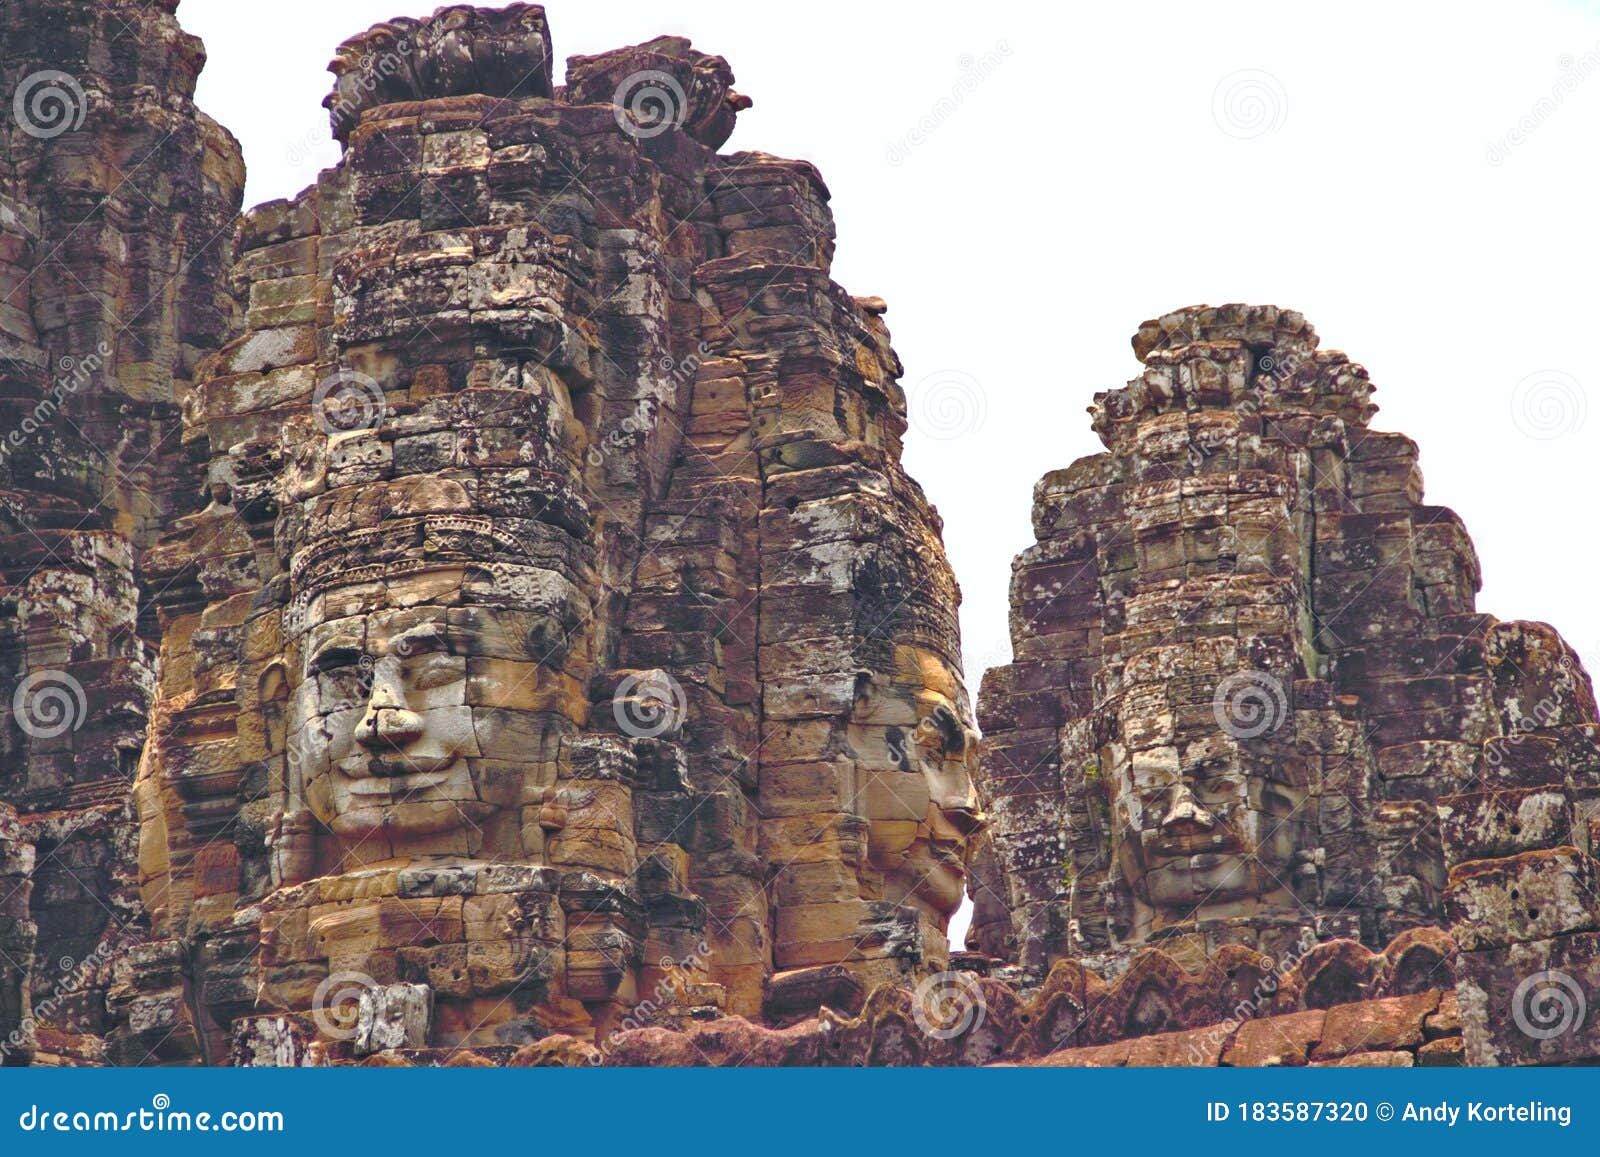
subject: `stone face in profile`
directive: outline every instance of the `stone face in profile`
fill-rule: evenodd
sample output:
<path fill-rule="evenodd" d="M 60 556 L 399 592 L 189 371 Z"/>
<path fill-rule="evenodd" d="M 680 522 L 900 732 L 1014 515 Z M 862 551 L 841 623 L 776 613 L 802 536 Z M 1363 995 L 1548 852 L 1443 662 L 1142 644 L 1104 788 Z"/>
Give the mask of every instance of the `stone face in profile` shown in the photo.
<path fill-rule="evenodd" d="M 874 873 L 881 873 L 883 897 L 915 905 L 934 923 L 947 921 L 960 904 L 965 886 L 968 839 L 982 826 L 971 775 L 978 751 L 979 736 L 965 721 L 960 675 L 936 654 L 908 647 L 897 648 L 893 675 L 864 674 L 858 681 L 848 740 L 857 754 L 856 776 L 860 812 L 869 822 L 868 859 Z"/>

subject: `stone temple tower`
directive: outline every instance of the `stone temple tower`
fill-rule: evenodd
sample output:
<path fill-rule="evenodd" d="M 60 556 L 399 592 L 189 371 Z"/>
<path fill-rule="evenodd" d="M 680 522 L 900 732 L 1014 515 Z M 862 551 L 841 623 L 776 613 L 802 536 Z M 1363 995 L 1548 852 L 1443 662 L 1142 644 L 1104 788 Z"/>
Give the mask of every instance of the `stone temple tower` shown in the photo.
<path fill-rule="evenodd" d="M 1415 443 L 1370 427 L 1372 387 L 1362 366 L 1325 349 L 1301 315 L 1272 307 L 1187 308 L 1143 325 L 1132 342 L 1144 371 L 1124 388 L 1097 394 L 1091 414 L 1107 451 L 1045 476 L 1034 492 L 1035 544 L 1015 561 L 1012 591 L 1013 664 L 988 672 L 979 706 L 986 742 L 981 781 L 993 818 L 991 844 L 980 857 L 974 943 L 1035 976 L 1068 955 L 1117 969 L 1145 945 L 1196 965 L 1231 943 L 1279 956 L 1298 943 L 1349 937 L 1379 948 L 1407 929 L 1444 924 L 1447 854 L 1434 804 L 1443 796 L 1479 790 L 1530 729 L 1550 725 L 1537 697 L 1506 690 L 1538 668 L 1565 675 L 1563 705 L 1582 808 L 1591 809 L 1600 770 L 1588 676 L 1552 630 L 1500 623 L 1475 609 L 1479 562 L 1458 516 L 1425 502 Z"/>
<path fill-rule="evenodd" d="M 825 184 L 810 164 L 720 149 L 745 106 L 727 63 L 673 37 L 569 63 L 557 89 L 543 9 L 521 4 L 385 23 L 339 47 L 328 106 L 344 158 L 301 195 L 245 214 L 233 274 L 243 326 L 202 368 L 183 434 L 200 463 L 208 505 L 173 521 L 148 560 L 165 647 L 138 788 L 141 890 L 153 934 L 130 965 L 119 1056 L 177 1061 L 376 1051 L 375 1018 L 409 1046 L 514 1048 L 556 1031 L 598 1041 L 642 1006 L 659 1019 L 729 1012 L 791 1018 L 941 969 L 979 815 L 971 781 L 977 738 L 958 660 L 955 587 L 933 510 L 899 464 L 906 407 L 879 300 L 849 296 L 829 278 L 834 236 Z M 328 1008 L 346 990 L 369 1009 L 363 1036 Z"/>
<path fill-rule="evenodd" d="M 900 463 L 908 413 L 881 301 L 836 284 L 830 190 L 810 163 L 726 147 L 747 107 L 727 61 L 672 36 L 567 62 L 561 84 L 542 7 L 454 5 L 377 25 L 336 48 L 326 106 L 342 157 L 299 194 L 242 213 L 239 146 L 192 102 L 204 54 L 168 0 L 5 0 L 0 38 L 0 1063 L 11 1065 L 1060 1064 L 1505 1064 L 1600 1057 L 1600 972 L 1600 724 L 1588 675 L 1555 629 L 1478 612 L 1479 563 L 1459 518 L 1425 502 L 1414 443 L 1373 429 L 1368 375 L 1286 309 L 1189 307 L 1143 325 L 1133 341 L 1141 375 L 1091 407 L 1105 451 L 1045 476 L 1034 495 L 1035 542 L 1014 564 L 1011 664 L 986 673 L 976 718 L 959 663 L 958 593 L 934 508 Z M 965 894 L 976 903 L 967 951 L 951 952 L 947 930 Z"/>

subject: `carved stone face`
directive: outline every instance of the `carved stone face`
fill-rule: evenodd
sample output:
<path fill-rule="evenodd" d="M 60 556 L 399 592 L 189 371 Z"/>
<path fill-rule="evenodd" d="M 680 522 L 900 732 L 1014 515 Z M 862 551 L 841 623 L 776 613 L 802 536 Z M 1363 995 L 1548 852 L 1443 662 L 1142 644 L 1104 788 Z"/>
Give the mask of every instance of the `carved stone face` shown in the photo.
<path fill-rule="evenodd" d="M 580 594 L 556 574 L 525 568 L 511 574 L 485 575 L 479 568 L 457 565 L 408 572 L 384 582 L 336 587 L 311 600 L 290 677 L 287 729 L 291 783 L 323 826 L 335 836 L 346 864 L 423 857 L 539 860 L 552 813 L 555 766 L 561 736 L 574 731 L 585 707 L 581 682 L 564 671 L 585 606 Z M 494 590 L 522 592 L 515 605 L 476 605 L 467 601 Z"/>
<path fill-rule="evenodd" d="M 542 861 L 560 738 L 585 724 L 594 626 L 590 601 L 594 530 L 579 466 L 590 437 L 560 376 L 528 349 L 476 361 L 461 382 L 444 373 L 460 334 L 444 321 L 401 340 L 347 348 L 349 387 L 329 396 L 353 394 L 372 428 L 323 422 L 327 437 L 286 438 L 292 508 L 277 528 L 289 551 L 292 598 L 283 620 L 295 652 L 287 665 L 289 790 L 333 836 L 336 856 L 317 851 L 317 871 L 328 872 L 394 859 L 442 857 Z M 414 271 L 422 298 L 439 288 L 438 269 Z M 484 353 L 501 334 L 486 324 L 475 338 Z M 403 386 L 423 397 L 391 405 Z M 364 324 L 352 306 L 349 327 Z"/>
<path fill-rule="evenodd" d="M 959 676 L 939 657 L 912 647 L 896 647 L 896 670 L 890 675 L 860 675 L 849 738 L 857 754 L 856 808 L 870 824 L 868 852 L 872 871 L 881 877 L 882 899 L 918 906 L 939 919 L 948 919 L 961 903 L 970 841 L 983 823 L 970 773 L 977 756 L 978 735 L 967 724 Z"/>
<path fill-rule="evenodd" d="M 1236 751 L 1229 757 L 1211 757 L 1197 767 L 1181 771 L 1175 748 L 1161 748 L 1112 763 L 1112 835 L 1117 864 L 1138 902 L 1153 910 L 1146 919 L 1156 928 L 1203 916 L 1241 915 L 1249 904 L 1279 898 L 1292 905 L 1292 875 L 1303 835 L 1297 813 L 1305 793 L 1275 780 L 1259 762 Z"/>

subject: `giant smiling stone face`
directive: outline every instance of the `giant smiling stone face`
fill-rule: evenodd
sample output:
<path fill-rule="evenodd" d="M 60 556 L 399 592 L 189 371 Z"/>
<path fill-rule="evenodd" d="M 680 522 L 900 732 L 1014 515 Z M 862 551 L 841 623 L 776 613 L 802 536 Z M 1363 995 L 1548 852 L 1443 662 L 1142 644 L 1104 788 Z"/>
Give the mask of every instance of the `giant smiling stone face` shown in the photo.
<path fill-rule="evenodd" d="M 1114 788 L 1121 802 L 1113 809 L 1113 840 L 1118 864 L 1136 899 L 1153 909 L 1150 919 L 1155 927 L 1182 922 L 1197 915 L 1226 912 L 1235 902 L 1281 894 L 1292 905 L 1291 887 L 1294 862 L 1305 836 L 1297 815 L 1305 793 L 1278 781 L 1259 761 L 1220 761 L 1183 772 L 1166 766 L 1159 756 L 1135 756 L 1116 765 Z"/>
<path fill-rule="evenodd" d="M 387 530 L 421 545 L 422 565 L 394 563 L 371 572 L 369 580 L 307 593 L 285 613 L 295 631 L 286 722 L 291 788 L 337 841 L 340 863 L 323 862 L 322 871 L 406 857 L 541 859 L 546 831 L 558 821 L 553 787 L 560 739 L 575 732 L 587 711 L 581 681 L 566 670 L 574 650 L 583 648 L 587 602 L 573 584 L 555 572 L 528 566 L 473 563 L 450 555 L 494 552 L 498 540 L 490 521 L 454 518 Z"/>

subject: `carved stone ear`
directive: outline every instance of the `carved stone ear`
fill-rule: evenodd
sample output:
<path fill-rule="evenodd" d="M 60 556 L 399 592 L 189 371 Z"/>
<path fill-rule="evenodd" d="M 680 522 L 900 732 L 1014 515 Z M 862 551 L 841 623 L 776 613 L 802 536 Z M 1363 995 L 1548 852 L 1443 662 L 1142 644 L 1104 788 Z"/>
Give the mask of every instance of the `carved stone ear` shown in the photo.
<path fill-rule="evenodd" d="M 270 877 L 273 887 L 286 887 L 305 882 L 315 876 L 315 844 L 317 825 L 314 816 L 304 809 L 278 812 L 273 818 L 267 837 Z"/>
<path fill-rule="evenodd" d="M 285 709 L 289 695 L 287 672 L 283 661 L 274 661 L 265 668 L 259 678 L 257 686 L 257 701 L 263 724 L 269 752 L 274 754 L 284 751 L 286 742 Z"/>
<path fill-rule="evenodd" d="M 935 709 L 931 718 L 934 724 L 939 730 L 943 750 L 947 755 L 960 756 L 964 754 L 967 740 L 966 729 L 954 713 L 948 708 L 942 705 Z"/>
<path fill-rule="evenodd" d="M 556 600 L 548 609 L 548 614 L 538 616 L 525 634 L 524 645 L 529 655 L 535 662 L 559 669 L 566 664 L 584 620 L 576 607 L 566 600 Z"/>
<path fill-rule="evenodd" d="M 852 709 L 853 718 L 860 721 L 871 712 L 876 703 L 878 693 L 874 673 L 867 670 L 858 670 L 854 676 L 854 691 Z"/>
<path fill-rule="evenodd" d="M 263 703 L 274 702 L 281 703 L 287 700 L 289 692 L 285 664 L 281 661 L 275 661 L 264 670 L 258 682 L 258 698 Z"/>

